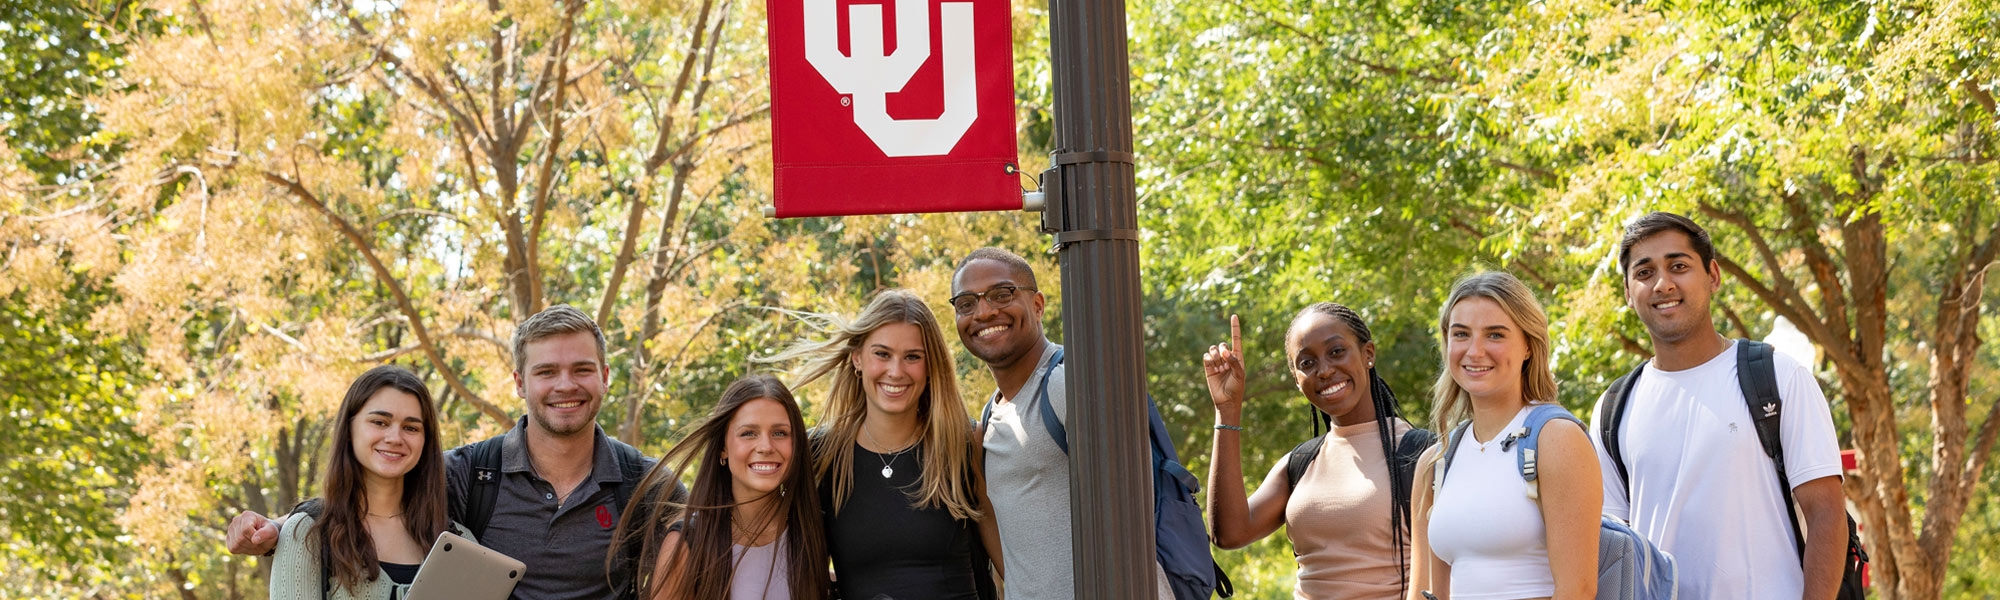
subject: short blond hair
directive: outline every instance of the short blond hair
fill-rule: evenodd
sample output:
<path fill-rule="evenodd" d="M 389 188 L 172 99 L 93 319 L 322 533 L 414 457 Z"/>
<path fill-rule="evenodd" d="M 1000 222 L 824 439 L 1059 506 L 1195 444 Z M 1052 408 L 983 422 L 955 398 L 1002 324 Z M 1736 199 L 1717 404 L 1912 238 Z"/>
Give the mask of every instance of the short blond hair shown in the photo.
<path fill-rule="evenodd" d="M 606 349 L 606 339 L 598 325 L 586 314 L 570 305 L 559 304 L 551 306 L 521 322 L 514 333 L 512 343 L 514 370 L 518 373 L 525 368 L 525 346 L 530 343 L 558 335 L 585 332 L 591 333 L 597 345 L 597 357 L 601 366 L 605 363 Z"/>

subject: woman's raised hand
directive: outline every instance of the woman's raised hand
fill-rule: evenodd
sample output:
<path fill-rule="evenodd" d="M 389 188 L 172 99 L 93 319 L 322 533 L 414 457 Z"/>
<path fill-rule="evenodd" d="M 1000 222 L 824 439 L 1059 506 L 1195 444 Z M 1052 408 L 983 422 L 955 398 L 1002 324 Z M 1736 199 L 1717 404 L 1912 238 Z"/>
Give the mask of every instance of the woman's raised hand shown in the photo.
<path fill-rule="evenodd" d="M 1232 314 L 1230 318 L 1230 339 L 1228 343 L 1211 346 L 1203 357 L 1205 377 L 1212 401 L 1218 410 L 1240 408 L 1243 401 L 1246 377 L 1241 354 L 1241 338 L 1239 318 Z"/>

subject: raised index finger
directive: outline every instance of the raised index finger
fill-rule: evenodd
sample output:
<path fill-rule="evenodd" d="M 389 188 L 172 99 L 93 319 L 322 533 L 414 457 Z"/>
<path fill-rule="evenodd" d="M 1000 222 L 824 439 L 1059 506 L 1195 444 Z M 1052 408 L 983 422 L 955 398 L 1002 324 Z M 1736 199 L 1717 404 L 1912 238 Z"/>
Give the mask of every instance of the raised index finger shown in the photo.
<path fill-rule="evenodd" d="M 1240 354 L 1242 350 L 1240 323 L 1237 315 L 1232 314 L 1230 318 L 1231 348 Z"/>

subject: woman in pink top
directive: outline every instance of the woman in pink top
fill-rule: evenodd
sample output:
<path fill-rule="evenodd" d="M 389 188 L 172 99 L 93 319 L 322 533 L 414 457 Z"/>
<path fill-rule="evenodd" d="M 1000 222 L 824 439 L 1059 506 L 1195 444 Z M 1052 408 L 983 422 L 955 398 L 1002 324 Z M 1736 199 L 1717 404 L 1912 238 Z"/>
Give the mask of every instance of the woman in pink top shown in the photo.
<path fill-rule="evenodd" d="M 1400 418 L 1394 393 L 1374 370 L 1375 348 L 1368 325 L 1352 309 L 1333 303 L 1317 303 L 1296 315 L 1286 335 L 1285 352 L 1296 386 L 1313 408 L 1315 424 L 1328 423 L 1329 433 L 1300 445 L 1271 467 L 1262 484 L 1246 499 L 1240 457 L 1241 418 L 1246 374 L 1241 357 L 1240 324 L 1231 318 L 1231 343 L 1213 346 L 1203 358 L 1207 382 L 1217 415 L 1216 438 L 1210 463 L 1208 508 L 1213 543 L 1231 549 L 1243 547 L 1285 526 L 1299 564 L 1296 598 L 1393 599 L 1402 597 L 1408 575 L 1409 481 L 1415 454 L 1435 438 Z"/>

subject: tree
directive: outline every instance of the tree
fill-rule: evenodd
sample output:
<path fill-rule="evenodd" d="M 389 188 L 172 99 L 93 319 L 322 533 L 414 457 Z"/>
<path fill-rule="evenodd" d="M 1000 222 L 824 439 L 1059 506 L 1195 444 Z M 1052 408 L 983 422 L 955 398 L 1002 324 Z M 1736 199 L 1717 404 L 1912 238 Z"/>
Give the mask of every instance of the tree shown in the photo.
<path fill-rule="evenodd" d="M 1605 257 L 1616 242 L 1616 221 L 1561 221 L 1579 212 L 1629 216 L 1652 208 L 1680 210 L 1710 223 L 1722 247 L 1721 267 L 1740 288 L 1724 295 L 1723 328 L 1743 337 L 1762 333 L 1766 310 L 1793 321 L 1823 351 L 1831 397 L 1844 406 L 1862 466 L 1847 487 L 1872 546 L 1875 590 L 1885 598 L 1938 598 L 1960 522 L 1984 475 L 2000 426 L 1990 415 L 1994 399 L 1970 396 L 1991 296 L 1984 279 L 2000 250 L 2000 213 L 1989 200 L 1996 191 L 1994 61 L 1981 47 L 1998 12 L 1968 3 L 1889 3 L 1859 7 L 1745 2 L 1678 9 L 1582 2 L 1552 10 L 1522 11 L 1490 48 L 1498 67 L 1470 90 L 1487 108 L 1469 111 L 1467 122 L 1494 124 L 1460 131 L 1555 177 L 1546 182 L 1535 220 L 1559 224 L 1521 247 L 1578 248 L 1582 257 Z M 1597 299 L 1621 293 L 1614 266 L 1600 262 L 1592 281 L 1569 297 Z M 1910 434 L 1931 440 L 1927 449 L 1905 448 Z"/>
<path fill-rule="evenodd" d="M 1993 93 L 1990 8 L 1957 2 L 1801 6 L 1764 2 L 1709 3 L 1696 6 L 1595 2 L 1533 3 L 1479 11 L 1423 1 L 1328 6 L 1244 0 L 1220 4 L 1162 3 L 1135 16 L 1136 95 L 1151 101 L 1139 118 L 1147 222 L 1149 329 L 1156 395 L 1176 398 L 1187 431 L 1206 421 L 1205 399 L 1189 391 L 1197 348 L 1221 339 L 1222 314 L 1245 313 L 1251 356 L 1266 357 L 1247 420 L 1306 430 L 1275 359 L 1289 314 L 1310 301 L 1328 299 L 1354 305 L 1374 323 L 1389 378 L 1412 414 L 1435 367 L 1434 315 L 1444 287 L 1467 268 L 1506 268 L 1540 289 L 1555 323 L 1557 368 L 1565 404 L 1586 409 L 1608 380 L 1650 353 L 1625 309 L 1614 248 L 1623 219 L 1651 209 L 1680 210 L 1714 225 L 1734 286 L 1718 299 L 1720 327 L 1736 336 L 1760 335 L 1772 314 L 1789 317 L 1826 351 L 1827 386 L 1863 455 L 1862 473 L 1849 485 L 1876 554 L 1876 588 L 1884 597 L 1937 598 L 1965 503 L 1980 492 L 1992 441 L 1991 399 L 1968 395 L 1993 362 L 1977 331 L 1994 326 L 1984 276 L 1992 262 L 1994 232 Z M 1290 447 L 1276 442 L 1247 450 L 1252 465 Z"/>

